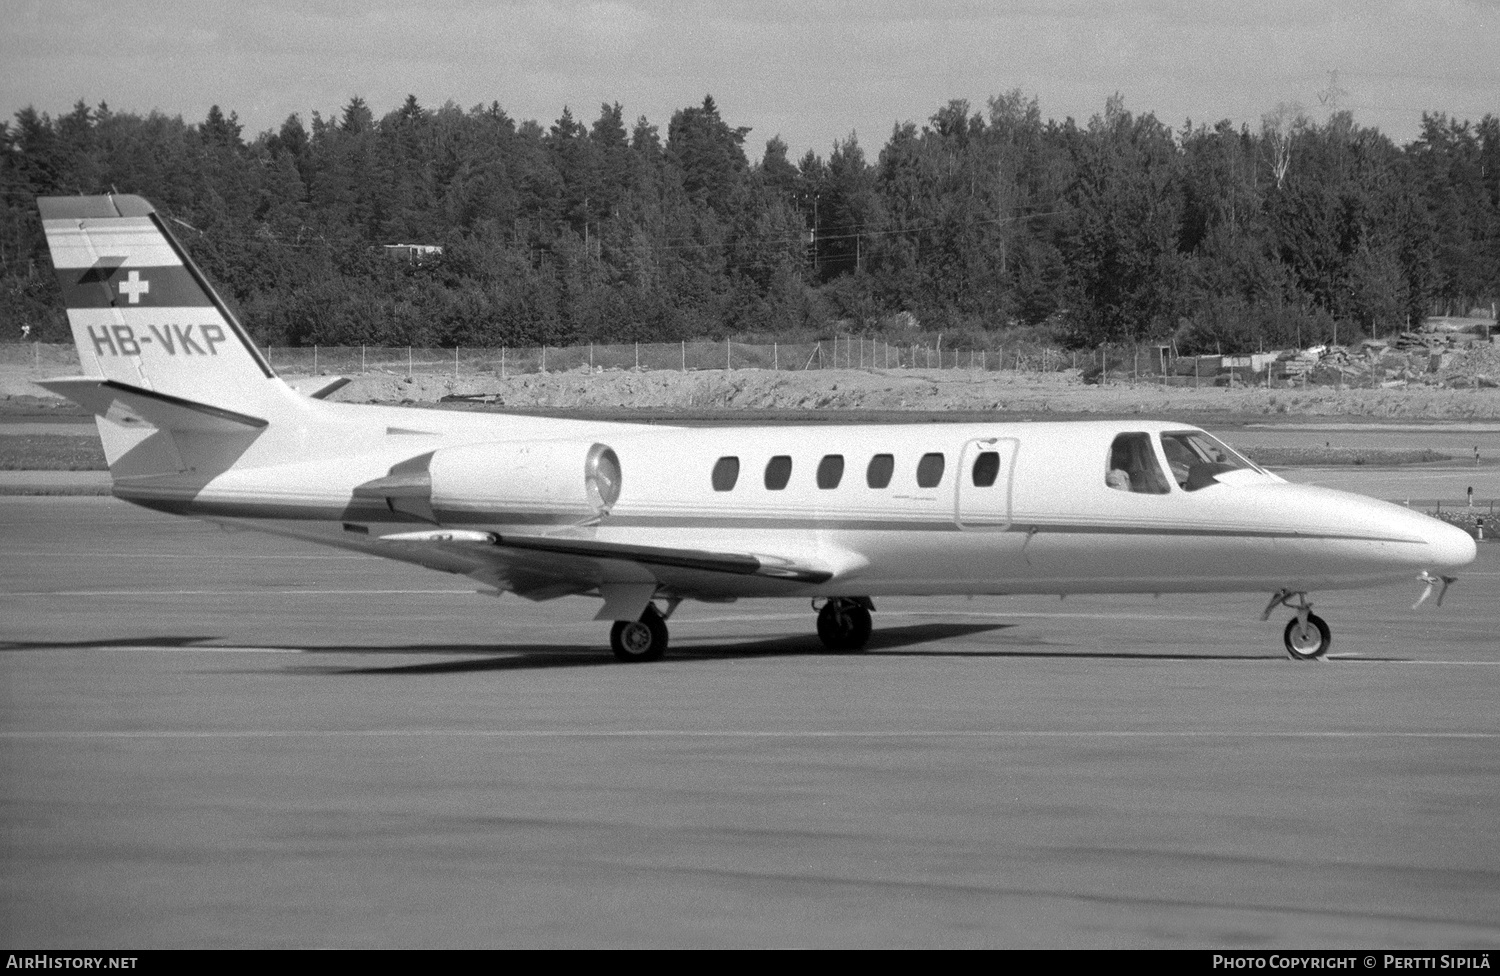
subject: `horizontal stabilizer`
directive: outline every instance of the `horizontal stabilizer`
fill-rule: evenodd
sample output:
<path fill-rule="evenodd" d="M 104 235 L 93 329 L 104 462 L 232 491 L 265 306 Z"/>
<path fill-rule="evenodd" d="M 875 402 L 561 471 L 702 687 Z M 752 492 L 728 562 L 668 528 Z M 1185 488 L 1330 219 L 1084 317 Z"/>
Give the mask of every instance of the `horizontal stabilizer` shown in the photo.
<path fill-rule="evenodd" d="M 99 416 L 113 415 L 118 403 L 153 427 L 167 431 L 220 434 L 241 434 L 260 430 L 267 426 L 266 420 L 218 407 L 135 387 L 118 381 L 95 377 L 71 377 L 39 381 L 38 385 L 72 400 Z"/>
<path fill-rule="evenodd" d="M 283 381 L 295 391 L 312 399 L 323 399 L 352 382 L 349 378 L 341 376 L 308 376 L 306 377 L 283 377 Z"/>

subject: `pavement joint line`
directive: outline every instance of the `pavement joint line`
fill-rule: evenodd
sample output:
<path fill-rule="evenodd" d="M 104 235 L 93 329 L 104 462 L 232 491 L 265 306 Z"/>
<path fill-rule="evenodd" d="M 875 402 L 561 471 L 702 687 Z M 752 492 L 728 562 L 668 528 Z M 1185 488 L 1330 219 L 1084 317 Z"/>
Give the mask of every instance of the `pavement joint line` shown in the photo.
<path fill-rule="evenodd" d="M 376 595 L 457 595 L 472 596 L 481 591 L 474 589 L 453 590 L 361 589 L 311 590 L 293 589 L 277 590 L 246 588 L 233 590 L 108 590 L 86 591 L 28 591 L 8 593 L 0 593 L 0 596 L 25 597 L 107 597 L 130 596 L 353 596 Z"/>
<path fill-rule="evenodd" d="M 106 731 L 0 731 L 0 741 L 59 739 L 214 739 L 247 738 L 483 738 L 495 739 L 604 738 L 853 739 L 934 738 L 1003 739 L 1161 739 L 1215 738 L 1220 739 L 1389 739 L 1485 740 L 1500 739 L 1500 732 L 1342 731 L 1222 731 L 1200 730 L 1164 731 L 1120 730 L 877 730 L 699 730 L 685 729 L 525 730 L 391 729 L 283 730 L 232 730 L 176 731 L 166 730 Z"/>
<path fill-rule="evenodd" d="M 354 555 L 344 553 L 326 554 L 243 554 L 236 553 L 231 558 L 233 562 L 254 561 L 302 561 L 331 560 L 368 563 L 368 558 L 362 554 Z M 203 559 L 215 562 L 225 562 L 223 555 L 208 553 L 151 553 L 83 552 L 68 554 L 76 558 L 96 559 L 101 558 L 119 558 L 135 560 L 148 559 Z M 2 549 L 0 555 L 15 556 L 42 557 L 52 559 L 58 558 L 59 554 L 54 551 Z"/>
<path fill-rule="evenodd" d="M 198 645 L 179 646 L 173 645 L 142 645 L 122 644 L 70 648 L 74 650 L 115 653 L 135 652 L 148 653 L 229 653 L 300 654 L 327 653 L 325 649 L 317 647 L 273 647 Z M 1465 661 L 1368 657 L 1357 653 L 1328 653 L 1326 661 L 1416 665 L 1500 666 L 1500 661 Z M 474 655 L 488 657 L 515 656 L 506 654 L 503 647 L 495 650 L 455 650 L 447 652 L 456 655 Z M 1087 651 L 1072 652 L 1060 649 L 1052 656 L 1059 659 L 1090 656 Z M 17 646 L 10 650 L 55 650 L 57 648 Z M 1203 658 L 1204 663 L 1225 663 L 1222 658 Z M 881 650 L 875 649 L 868 652 L 870 658 L 880 658 Z M 1260 661 L 1262 657 L 1247 657 L 1231 661 Z M 391 648 L 371 648 L 382 653 L 393 653 Z M 559 645 L 558 652 L 570 650 L 567 646 Z M 342 651 L 340 653 L 359 654 L 363 651 Z M 1175 664 L 1189 662 L 1174 658 Z M 412 654 L 428 652 L 411 651 Z"/>

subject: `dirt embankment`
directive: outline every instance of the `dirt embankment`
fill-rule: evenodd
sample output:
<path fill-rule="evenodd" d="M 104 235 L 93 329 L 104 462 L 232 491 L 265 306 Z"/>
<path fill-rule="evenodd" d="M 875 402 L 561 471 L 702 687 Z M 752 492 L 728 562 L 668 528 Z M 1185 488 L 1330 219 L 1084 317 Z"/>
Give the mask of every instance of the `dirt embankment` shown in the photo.
<path fill-rule="evenodd" d="M 794 372 L 745 369 L 732 371 L 621 371 L 532 374 L 503 378 L 493 374 L 421 374 L 371 373 L 356 377 L 330 398 L 348 402 L 431 403 L 453 394 L 483 396 L 499 407 L 542 409 L 733 411 L 902 411 L 935 412 L 999 411 L 1016 413 L 1194 415 L 1334 416 L 1451 420 L 1500 418 L 1500 389 L 1417 387 L 1394 389 L 1164 387 L 1146 384 L 1085 385 L 1075 373 L 972 372 L 963 370 L 821 370 Z M 0 397 L 51 397 L 33 381 L 60 373 L 56 368 L 0 365 Z"/>
<path fill-rule="evenodd" d="M 518 408 L 651 409 L 678 410 L 997 411 L 1027 413 L 1099 413 L 1357 416 L 1420 419 L 1484 419 L 1500 417 L 1500 390 L 1426 388 L 1341 390 L 1330 388 L 1203 388 L 1113 385 L 1103 387 L 1086 385 L 1074 374 L 985 373 L 956 370 L 830 370 L 801 372 L 735 371 L 576 372 L 512 377 L 372 374 L 356 378 L 332 398 L 352 402 L 433 402 L 450 395 L 484 396 L 497 406 Z"/>

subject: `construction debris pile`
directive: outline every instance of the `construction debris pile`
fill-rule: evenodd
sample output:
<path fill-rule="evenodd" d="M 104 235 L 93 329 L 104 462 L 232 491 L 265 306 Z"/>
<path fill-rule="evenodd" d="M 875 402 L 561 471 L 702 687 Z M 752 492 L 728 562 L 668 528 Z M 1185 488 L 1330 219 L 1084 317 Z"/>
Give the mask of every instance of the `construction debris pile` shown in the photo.
<path fill-rule="evenodd" d="M 1164 383 L 1176 386 L 1342 386 L 1362 388 L 1396 388 L 1410 385 L 1454 387 L 1494 387 L 1500 384 L 1500 349 L 1488 326 L 1467 331 L 1438 326 L 1401 334 L 1393 341 L 1367 339 L 1350 346 L 1317 346 L 1301 350 L 1284 350 L 1244 356 L 1179 357 L 1171 363 Z"/>

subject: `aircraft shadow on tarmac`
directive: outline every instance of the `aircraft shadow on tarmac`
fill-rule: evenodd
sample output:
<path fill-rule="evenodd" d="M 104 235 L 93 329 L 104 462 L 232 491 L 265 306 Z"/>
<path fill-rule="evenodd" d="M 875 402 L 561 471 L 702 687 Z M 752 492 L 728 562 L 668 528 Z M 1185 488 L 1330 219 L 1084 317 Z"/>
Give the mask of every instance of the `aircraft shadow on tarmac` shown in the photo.
<path fill-rule="evenodd" d="M 1016 624 L 925 623 L 879 629 L 872 636 L 863 655 L 893 657 L 1135 659 L 1156 660 L 1233 660 L 1280 659 L 1280 655 L 1073 650 L 1032 640 L 1027 643 L 1053 647 L 1045 650 L 1013 646 L 954 651 L 925 646 L 948 639 L 1010 629 Z M 467 645 L 431 645 L 419 647 L 380 648 L 378 653 L 464 653 L 488 655 L 499 651 L 500 656 L 376 667 L 351 667 L 294 665 L 289 671 L 312 674 L 434 674 L 485 671 L 616 665 L 615 659 L 599 647 L 561 648 L 556 645 L 514 645 L 503 647 Z M 668 650 L 666 661 L 682 663 L 789 656 L 848 656 L 826 650 L 814 635 L 801 634 L 740 641 L 712 641 L 684 640 Z M 349 647 L 306 648 L 313 653 L 365 653 L 374 649 Z"/>
<path fill-rule="evenodd" d="M 203 646 L 212 646 L 208 643 L 219 638 L 215 635 L 198 635 L 194 636 L 159 636 L 128 638 L 112 637 L 89 640 L 67 641 L 0 641 L 0 651 L 72 650 L 111 649 L 191 648 Z"/>
<path fill-rule="evenodd" d="M 295 666 L 291 670 L 306 673 L 337 674 L 425 674 L 593 666 L 612 666 L 620 663 L 604 648 L 597 645 L 570 648 L 553 645 L 460 645 L 380 648 L 379 653 L 446 653 L 497 654 L 501 656 L 416 664 L 375 667 Z M 799 634 L 738 641 L 713 641 L 681 640 L 667 651 L 666 662 L 672 663 L 785 656 L 832 656 L 813 635 Z M 872 635 L 867 651 L 876 653 L 1014 626 L 1007 624 L 953 624 L 935 623 L 885 629 Z M 314 653 L 362 653 L 372 649 L 348 647 L 306 648 Z"/>
<path fill-rule="evenodd" d="M 442 643 L 376 646 L 364 645 L 299 646 L 284 644 L 236 644 L 245 650 L 296 651 L 311 655 L 467 655 L 464 659 L 384 666 L 292 665 L 284 670 L 290 673 L 324 675 L 385 674 L 432 674 L 570 667 L 612 666 L 619 663 L 601 646 L 567 647 L 554 644 L 521 644 L 509 645 Z M 1106 650 L 1074 648 L 1031 637 L 1022 643 L 961 650 L 930 646 L 946 640 L 1011 629 L 1017 624 L 1001 623 L 982 624 L 933 622 L 877 629 L 863 654 L 890 657 L 1017 658 L 1046 659 L 1200 661 L 1225 660 L 1281 660 L 1281 654 L 1217 653 L 1209 649 L 1184 652 L 1165 650 Z M 826 650 L 814 635 L 800 634 L 746 640 L 682 639 L 668 651 L 667 662 L 688 662 L 790 656 L 842 656 Z M 0 641 L 0 650 L 183 649 L 215 650 L 218 635 L 184 635 L 66 641 Z"/>

